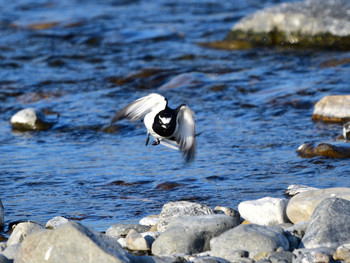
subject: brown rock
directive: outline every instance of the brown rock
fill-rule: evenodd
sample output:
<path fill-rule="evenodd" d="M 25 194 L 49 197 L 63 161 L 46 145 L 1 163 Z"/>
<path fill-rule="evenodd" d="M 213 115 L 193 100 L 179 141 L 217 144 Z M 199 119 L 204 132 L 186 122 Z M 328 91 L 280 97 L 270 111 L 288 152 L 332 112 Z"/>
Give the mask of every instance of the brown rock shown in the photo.
<path fill-rule="evenodd" d="M 309 143 L 305 143 L 298 147 L 297 152 L 297 153 L 303 157 L 307 157 L 310 158 L 318 156 L 324 156 L 333 158 L 337 158 L 341 159 L 350 158 L 350 144 L 344 143 L 336 143 L 332 144 L 328 143 L 321 143 L 315 146 L 316 145 L 313 142 Z"/>

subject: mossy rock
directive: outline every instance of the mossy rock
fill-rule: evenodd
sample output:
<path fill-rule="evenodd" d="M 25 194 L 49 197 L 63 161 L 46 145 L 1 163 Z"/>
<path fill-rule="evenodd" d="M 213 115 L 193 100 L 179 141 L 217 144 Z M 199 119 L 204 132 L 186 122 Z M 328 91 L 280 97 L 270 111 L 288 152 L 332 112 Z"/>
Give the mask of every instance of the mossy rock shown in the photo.
<path fill-rule="evenodd" d="M 228 49 L 244 49 L 254 47 L 263 47 L 267 46 L 293 48 L 303 48 L 341 50 L 350 50 L 350 14 L 346 11 L 350 9 L 350 2 L 346 2 L 339 0 L 306 0 L 304 1 L 279 4 L 256 12 L 241 19 L 231 30 L 223 41 L 218 41 L 204 44 L 210 47 Z"/>

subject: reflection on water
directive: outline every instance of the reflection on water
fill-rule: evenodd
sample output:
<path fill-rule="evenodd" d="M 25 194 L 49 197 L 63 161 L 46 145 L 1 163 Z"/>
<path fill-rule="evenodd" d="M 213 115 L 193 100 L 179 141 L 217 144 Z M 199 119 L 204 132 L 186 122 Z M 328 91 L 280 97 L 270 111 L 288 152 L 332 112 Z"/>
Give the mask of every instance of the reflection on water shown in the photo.
<path fill-rule="evenodd" d="M 347 94 L 349 85 L 349 63 L 329 64 L 330 60 L 346 61 L 350 54 L 321 51 L 265 49 L 230 51 L 207 49 L 197 44 L 205 41 L 222 39 L 234 23 L 246 14 L 270 5 L 276 1 L 245 1 L 218 3 L 207 1 L 179 1 L 171 3 L 167 1 L 98 1 L 40 1 L 36 4 L 23 0 L 1 4 L 0 27 L 2 36 L 0 40 L 0 119 L 0 182 L 1 196 L 6 212 L 6 224 L 19 220 L 31 220 L 43 223 L 57 215 L 78 219 L 101 231 L 118 221 L 135 222 L 143 216 L 159 212 L 163 204 L 170 201 L 187 200 L 236 208 L 240 201 L 268 196 L 283 197 L 283 191 L 289 184 L 296 183 L 317 187 L 349 186 L 347 161 L 322 158 L 306 159 L 298 157 L 295 151 L 299 145 L 307 141 L 331 141 L 341 133 L 341 125 L 313 123 L 311 117 L 314 103 L 327 94 Z M 185 101 L 196 113 L 196 127 L 199 134 L 197 159 L 190 165 L 185 165 L 179 153 L 161 146 L 145 146 L 146 131 L 141 121 L 134 124 L 122 122 L 113 129 L 107 129 L 112 116 L 125 105 L 151 92 L 159 92 L 168 98 L 171 108 Z M 12 131 L 8 121 L 15 112 L 27 106 L 61 113 L 59 121 L 50 131 L 21 133 Z M 158 186 L 163 183 L 179 186 L 167 188 Z"/>

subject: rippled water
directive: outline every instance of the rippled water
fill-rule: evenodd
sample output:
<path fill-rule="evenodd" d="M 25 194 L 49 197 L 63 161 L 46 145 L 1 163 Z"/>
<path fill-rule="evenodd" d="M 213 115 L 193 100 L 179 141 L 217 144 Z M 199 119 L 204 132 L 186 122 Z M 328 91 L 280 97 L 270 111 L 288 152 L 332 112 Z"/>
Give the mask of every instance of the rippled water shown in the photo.
<path fill-rule="evenodd" d="M 200 43 L 223 39 L 231 27 L 242 17 L 280 1 L 151 1 L 57 1 L 31 1 L 20 0 L 0 3 L 1 12 L 0 17 L 0 196 L 5 207 L 6 224 L 20 220 L 31 220 L 43 223 L 57 215 L 82 220 L 84 224 L 101 231 L 117 222 L 137 222 L 141 217 L 159 212 L 165 202 L 180 200 L 190 200 L 213 206 L 218 205 L 236 208 L 240 201 L 269 196 L 282 197 L 284 188 L 294 183 L 318 187 L 350 186 L 348 161 L 323 158 L 303 159 L 294 152 L 299 145 L 307 141 L 331 141 L 341 133 L 341 125 L 316 123 L 310 121 L 314 103 L 327 94 L 348 94 L 350 85 L 349 72 L 350 64 L 337 62 L 349 57 L 349 53 L 308 50 L 260 49 L 229 51 L 204 48 Z M 195 111 L 198 135 L 198 149 L 196 161 L 186 166 L 179 153 L 161 146 L 145 146 L 146 132 L 142 123 L 120 122 L 111 133 L 107 128 L 113 115 L 126 104 L 151 92 L 157 92 L 166 96 L 173 108 L 184 102 Z M 49 132 L 14 132 L 8 122 L 14 113 L 26 107 L 60 113 L 59 121 Z M 168 182 L 178 186 L 170 190 L 156 186 Z M 46 116 L 52 120 L 57 119 L 55 114 Z"/>

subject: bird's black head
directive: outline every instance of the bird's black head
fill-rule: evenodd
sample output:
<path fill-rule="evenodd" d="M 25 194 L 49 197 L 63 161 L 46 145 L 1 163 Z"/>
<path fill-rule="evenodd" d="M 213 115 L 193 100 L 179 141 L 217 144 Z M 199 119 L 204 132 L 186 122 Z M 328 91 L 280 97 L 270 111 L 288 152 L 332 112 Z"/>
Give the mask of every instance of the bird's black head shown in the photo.
<path fill-rule="evenodd" d="M 155 117 L 153 125 L 153 130 L 158 134 L 164 137 L 168 137 L 172 136 L 175 130 L 176 126 L 176 116 L 174 115 L 174 111 L 169 108 L 166 108 L 166 109 L 159 112 Z"/>

